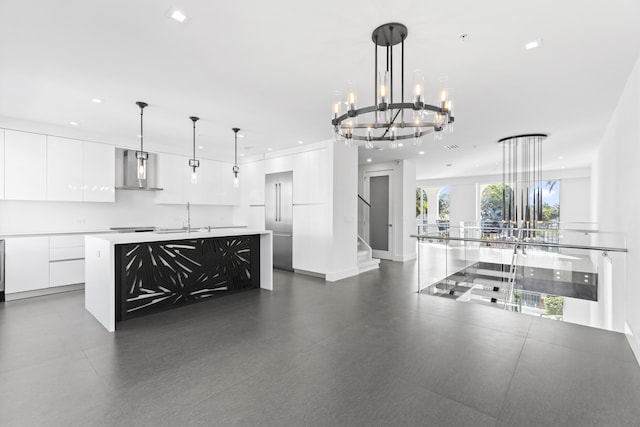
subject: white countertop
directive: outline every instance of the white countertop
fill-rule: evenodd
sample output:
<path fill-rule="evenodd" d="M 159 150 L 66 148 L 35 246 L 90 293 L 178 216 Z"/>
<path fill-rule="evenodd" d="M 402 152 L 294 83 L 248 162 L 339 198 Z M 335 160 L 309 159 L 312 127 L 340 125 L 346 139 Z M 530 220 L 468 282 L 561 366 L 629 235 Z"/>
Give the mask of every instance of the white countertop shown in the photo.
<path fill-rule="evenodd" d="M 90 236 L 91 238 L 109 241 L 113 244 L 121 244 L 145 242 L 180 240 L 206 238 L 224 237 L 250 235 L 263 234 L 271 234 L 271 230 L 266 230 L 239 228 L 227 228 L 223 229 L 211 229 L 211 231 L 192 231 L 191 233 L 183 232 L 162 233 L 154 232 L 130 233 L 118 233 L 98 234 Z"/>

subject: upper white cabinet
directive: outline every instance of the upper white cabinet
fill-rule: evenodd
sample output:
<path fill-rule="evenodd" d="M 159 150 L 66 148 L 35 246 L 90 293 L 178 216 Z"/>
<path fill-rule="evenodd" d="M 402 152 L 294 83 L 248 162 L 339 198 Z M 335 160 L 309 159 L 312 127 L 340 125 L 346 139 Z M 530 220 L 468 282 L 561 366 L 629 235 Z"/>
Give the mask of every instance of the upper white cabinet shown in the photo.
<path fill-rule="evenodd" d="M 294 156 L 294 165 L 293 200 L 294 204 L 312 204 L 323 203 L 327 202 L 328 184 L 330 180 L 331 166 L 331 154 L 328 149 L 319 149 L 298 154 Z"/>
<path fill-rule="evenodd" d="M 47 136 L 47 200 L 54 201 L 83 201 L 83 141 Z"/>
<path fill-rule="evenodd" d="M 244 164 L 241 166 L 240 177 L 241 184 L 243 188 L 243 196 L 247 200 L 243 200 L 243 204 L 254 205 L 264 205 L 265 201 L 265 181 L 264 177 L 265 173 L 265 162 L 260 161 Z"/>
<path fill-rule="evenodd" d="M 188 158 L 180 156 L 160 153 L 157 157 L 157 186 L 164 189 L 155 193 L 155 203 L 172 204 L 186 204 L 187 200 L 186 189 L 183 187 L 186 185 L 187 175 L 189 173 L 188 166 Z"/>
<path fill-rule="evenodd" d="M 4 143 L 4 129 L 0 129 L 0 200 L 4 199 Z"/>
<path fill-rule="evenodd" d="M 89 202 L 115 202 L 115 148 L 114 146 L 84 141 L 83 146 L 83 200 Z"/>
<path fill-rule="evenodd" d="M 236 205 L 240 203 L 240 190 L 233 187 L 233 177 L 231 165 L 224 163 L 206 159 L 200 159 L 200 166 L 197 170 L 197 182 L 192 184 L 191 177 L 192 173 L 188 165 L 189 158 L 185 156 L 170 155 L 160 153 L 158 157 L 158 187 L 165 189 L 157 193 L 155 197 L 156 203 L 177 204 L 184 204 L 188 203 L 200 205 Z"/>
<path fill-rule="evenodd" d="M 47 184 L 47 140 L 45 135 L 36 134 L 9 130 L 5 130 L 5 157 L 4 161 L 5 169 L 5 199 L 10 200 L 46 200 Z"/>

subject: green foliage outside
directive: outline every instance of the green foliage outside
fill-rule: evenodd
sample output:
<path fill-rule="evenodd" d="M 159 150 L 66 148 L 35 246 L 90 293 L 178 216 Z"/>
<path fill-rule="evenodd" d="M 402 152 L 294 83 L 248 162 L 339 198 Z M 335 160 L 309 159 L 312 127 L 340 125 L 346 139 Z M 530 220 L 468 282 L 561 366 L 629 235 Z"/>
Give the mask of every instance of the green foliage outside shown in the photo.
<path fill-rule="evenodd" d="M 495 222 L 503 220 L 503 190 L 506 190 L 506 195 L 508 199 L 511 195 L 511 190 L 509 186 L 502 184 L 490 184 L 482 191 L 481 198 L 481 222 Z"/>
<path fill-rule="evenodd" d="M 449 221 L 450 201 L 450 195 L 448 191 L 442 191 L 439 195 L 439 220 L 444 221 Z"/>
<path fill-rule="evenodd" d="M 416 219 L 426 220 L 427 218 L 428 203 L 426 190 L 420 188 L 416 188 Z"/>
<path fill-rule="evenodd" d="M 554 316 L 563 316 L 563 297 L 556 296 L 554 297 L 548 297 L 544 299 L 545 306 L 547 315 Z"/>

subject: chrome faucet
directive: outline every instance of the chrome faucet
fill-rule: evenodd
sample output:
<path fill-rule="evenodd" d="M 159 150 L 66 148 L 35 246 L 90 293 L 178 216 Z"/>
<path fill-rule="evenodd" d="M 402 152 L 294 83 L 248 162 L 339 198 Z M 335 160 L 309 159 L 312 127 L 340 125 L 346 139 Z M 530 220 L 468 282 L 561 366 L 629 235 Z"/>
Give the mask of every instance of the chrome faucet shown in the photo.
<path fill-rule="evenodd" d="M 187 208 L 187 232 L 190 233 L 191 231 L 191 223 L 190 208 L 190 204 L 188 201 L 186 206 Z"/>

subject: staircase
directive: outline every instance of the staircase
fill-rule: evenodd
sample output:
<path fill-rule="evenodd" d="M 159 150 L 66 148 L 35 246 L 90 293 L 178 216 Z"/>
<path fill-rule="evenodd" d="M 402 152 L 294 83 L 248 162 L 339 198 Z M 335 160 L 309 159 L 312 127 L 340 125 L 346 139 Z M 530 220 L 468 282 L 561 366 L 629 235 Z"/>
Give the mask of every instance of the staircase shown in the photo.
<path fill-rule="evenodd" d="M 359 236 L 358 237 L 357 253 L 358 259 L 358 263 L 359 273 L 361 273 L 379 268 L 380 260 L 372 258 L 372 251 L 370 246 Z"/>

